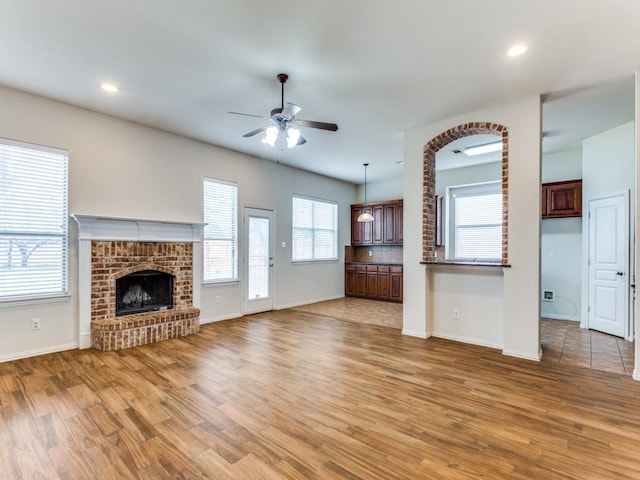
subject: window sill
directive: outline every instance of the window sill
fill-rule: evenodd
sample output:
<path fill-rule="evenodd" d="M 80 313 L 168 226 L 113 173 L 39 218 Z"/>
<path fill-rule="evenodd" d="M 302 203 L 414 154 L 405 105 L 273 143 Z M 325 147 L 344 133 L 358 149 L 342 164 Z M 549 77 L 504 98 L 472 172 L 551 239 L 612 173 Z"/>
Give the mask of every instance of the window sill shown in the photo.
<path fill-rule="evenodd" d="M 468 267 L 491 268 L 509 268 L 512 266 L 509 264 L 505 264 L 494 262 L 475 262 L 453 261 L 438 261 L 428 262 L 422 261 L 419 263 L 428 266 L 436 266 L 459 267 Z"/>
<path fill-rule="evenodd" d="M 69 294 L 60 294 L 62 295 L 57 295 L 45 297 L 21 298 L 11 298 L 0 300 L 0 308 L 18 307 L 36 305 L 68 302 L 72 296 Z"/>
<path fill-rule="evenodd" d="M 338 263 L 339 260 L 337 258 L 333 259 L 329 259 L 311 260 L 292 260 L 291 264 L 296 265 L 312 264 L 329 263 Z"/>
<path fill-rule="evenodd" d="M 221 280 L 223 281 L 218 281 L 202 282 L 201 286 L 204 288 L 223 286 L 231 285 L 235 285 L 240 283 L 239 280 Z"/>

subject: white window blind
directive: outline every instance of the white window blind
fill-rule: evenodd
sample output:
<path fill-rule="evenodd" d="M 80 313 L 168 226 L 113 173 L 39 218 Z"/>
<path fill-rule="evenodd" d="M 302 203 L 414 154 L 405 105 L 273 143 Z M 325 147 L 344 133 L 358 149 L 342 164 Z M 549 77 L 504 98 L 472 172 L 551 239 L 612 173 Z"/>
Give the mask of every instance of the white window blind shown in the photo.
<path fill-rule="evenodd" d="M 67 294 L 68 285 L 67 260 L 67 218 L 67 166 L 68 160 L 66 152 L 12 141 L 0 140 L 0 300 L 27 299 Z"/>
<path fill-rule="evenodd" d="M 451 229 L 454 258 L 458 260 L 468 260 L 497 261 L 501 259 L 502 251 L 502 204 L 501 183 L 492 183 L 449 188 Z"/>
<path fill-rule="evenodd" d="M 237 202 L 238 190 L 236 184 L 208 179 L 204 179 L 204 220 L 206 224 L 204 228 L 203 249 L 204 264 L 203 269 L 203 279 L 205 283 L 211 283 L 238 280 L 237 263 L 238 251 L 237 238 Z"/>
<path fill-rule="evenodd" d="M 337 251 L 337 236 L 338 232 L 337 223 L 337 203 L 313 199 L 293 195 L 292 204 L 292 261 L 301 261 L 335 260 L 338 258 Z"/>

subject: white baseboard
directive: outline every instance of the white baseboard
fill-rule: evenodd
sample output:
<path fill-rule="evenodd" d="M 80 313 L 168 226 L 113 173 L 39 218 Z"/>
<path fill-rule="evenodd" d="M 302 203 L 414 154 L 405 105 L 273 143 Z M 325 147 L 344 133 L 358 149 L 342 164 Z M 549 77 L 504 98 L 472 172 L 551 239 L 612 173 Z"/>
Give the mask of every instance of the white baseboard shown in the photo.
<path fill-rule="evenodd" d="M 542 353 L 541 349 L 537 354 L 531 354 L 526 352 L 522 352 L 508 349 L 503 349 L 502 353 L 505 355 L 523 359 L 530 360 L 538 362 L 542 359 Z"/>
<path fill-rule="evenodd" d="M 640 371 L 638 369 L 634 369 L 633 371 L 632 378 L 637 381 L 640 381 Z"/>
<path fill-rule="evenodd" d="M 425 332 L 427 331 L 422 331 L 403 329 L 401 333 L 403 335 L 415 337 L 425 339 L 429 338 L 432 334 Z"/>
<path fill-rule="evenodd" d="M 471 344 L 484 347 L 496 349 L 502 349 L 503 345 L 498 343 L 470 337 L 459 335 L 440 332 L 433 332 L 433 337 L 440 338 L 455 341 L 463 343 Z"/>
<path fill-rule="evenodd" d="M 242 317 L 244 315 L 241 313 L 231 313 L 233 314 L 228 314 L 226 315 L 208 318 L 204 319 L 201 317 L 199 321 L 200 325 L 201 325 L 218 322 L 226 320 L 234 319 Z"/>
<path fill-rule="evenodd" d="M 542 318 L 546 318 L 560 320 L 566 320 L 571 321 L 580 322 L 580 319 L 575 318 L 574 316 L 545 313 L 543 312 L 540 314 Z"/>
<path fill-rule="evenodd" d="M 310 299 L 300 302 L 275 306 L 273 310 L 280 310 L 302 306 L 321 302 L 326 301 L 340 299 L 346 296 L 343 294 L 322 298 L 314 299 Z"/>
<path fill-rule="evenodd" d="M 0 355 L 0 362 L 3 362 L 17 360 L 32 357 L 63 351 L 70 350 L 78 348 L 78 344 L 75 342 L 70 343 L 31 350 L 9 354 L 4 355 Z"/>
<path fill-rule="evenodd" d="M 91 333 L 87 333 L 83 334 L 80 334 L 80 336 L 78 344 L 78 348 L 81 349 L 87 349 L 92 347 L 92 344 Z"/>

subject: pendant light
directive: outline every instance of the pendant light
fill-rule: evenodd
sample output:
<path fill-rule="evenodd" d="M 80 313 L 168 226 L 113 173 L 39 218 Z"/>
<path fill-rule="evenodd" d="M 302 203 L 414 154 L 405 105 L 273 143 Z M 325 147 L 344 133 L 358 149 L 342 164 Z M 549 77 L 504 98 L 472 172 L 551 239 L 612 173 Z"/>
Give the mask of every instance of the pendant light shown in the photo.
<path fill-rule="evenodd" d="M 357 221 L 358 222 L 373 222 L 374 220 L 373 216 L 370 213 L 362 211 L 364 212 L 358 216 Z M 364 189 L 365 187 L 364 196 L 364 202 L 366 205 L 367 201 L 367 168 L 369 164 L 367 163 L 362 164 L 365 168 L 365 176 Z"/>

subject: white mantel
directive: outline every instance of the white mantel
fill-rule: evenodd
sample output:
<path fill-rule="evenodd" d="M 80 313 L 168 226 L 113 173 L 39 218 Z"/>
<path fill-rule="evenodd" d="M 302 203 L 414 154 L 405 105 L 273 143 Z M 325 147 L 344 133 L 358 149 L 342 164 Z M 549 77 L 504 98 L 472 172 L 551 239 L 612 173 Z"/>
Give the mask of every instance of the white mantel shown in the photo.
<path fill-rule="evenodd" d="M 193 242 L 193 307 L 200 307 L 200 281 L 202 274 L 202 230 L 206 224 L 200 223 L 126 218 L 79 214 L 70 215 L 78 225 L 78 303 L 79 307 L 78 338 L 79 348 L 91 348 L 91 241 L 128 241 L 151 242 Z"/>

